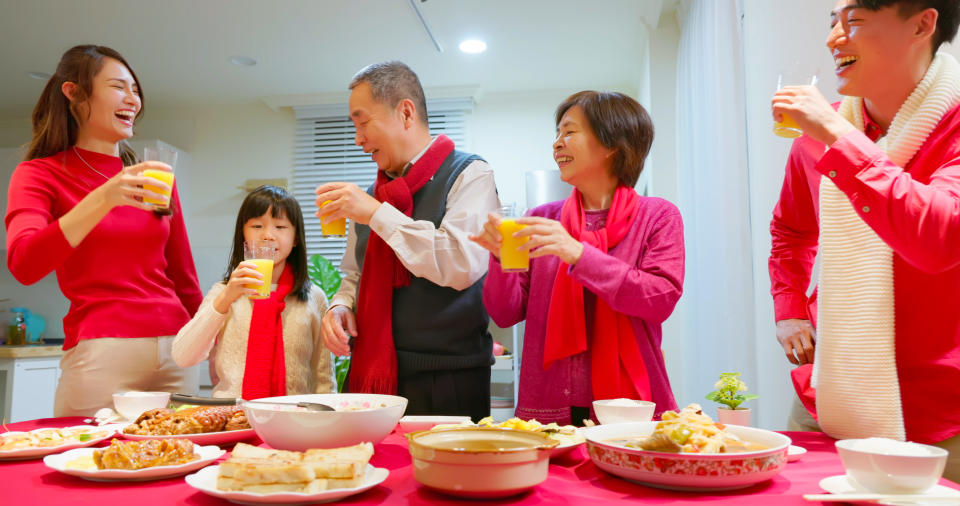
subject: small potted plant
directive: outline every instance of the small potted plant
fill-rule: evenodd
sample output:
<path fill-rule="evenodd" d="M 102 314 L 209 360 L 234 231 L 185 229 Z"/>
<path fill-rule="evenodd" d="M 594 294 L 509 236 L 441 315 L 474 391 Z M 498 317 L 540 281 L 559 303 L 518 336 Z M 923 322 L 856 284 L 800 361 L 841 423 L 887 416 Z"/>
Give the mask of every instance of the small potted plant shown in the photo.
<path fill-rule="evenodd" d="M 725 407 L 718 407 L 717 421 L 722 424 L 741 425 L 748 426 L 750 422 L 750 409 L 739 407 L 743 402 L 758 398 L 755 394 L 740 393 L 747 391 L 747 386 L 740 378 L 740 372 L 731 372 L 729 373 L 721 373 L 720 378 L 714 386 L 715 390 L 706 395 L 706 399 L 713 401 Z"/>

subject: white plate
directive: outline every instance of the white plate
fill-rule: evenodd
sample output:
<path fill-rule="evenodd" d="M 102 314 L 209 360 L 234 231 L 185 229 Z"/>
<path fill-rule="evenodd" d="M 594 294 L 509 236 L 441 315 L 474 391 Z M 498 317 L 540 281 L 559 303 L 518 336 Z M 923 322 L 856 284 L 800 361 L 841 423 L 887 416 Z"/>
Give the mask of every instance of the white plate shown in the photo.
<path fill-rule="evenodd" d="M 206 433 L 175 435 L 139 435 L 123 433 L 121 429 L 120 433 L 124 438 L 132 440 L 167 439 L 187 439 L 196 444 L 203 445 L 217 445 L 237 442 L 249 439 L 256 435 L 254 428 L 237 430 Z"/>
<path fill-rule="evenodd" d="M 826 491 L 832 494 L 838 495 L 851 494 L 861 494 L 870 492 L 865 489 L 850 482 L 846 475 L 835 475 L 823 479 L 819 482 L 819 486 Z M 957 497 L 960 501 L 960 491 L 939 485 L 935 486 L 919 494 L 911 494 L 911 496 L 923 495 L 935 497 L 941 497 L 948 496 Z M 945 504 L 942 500 L 938 501 L 900 501 L 893 500 L 880 502 L 874 501 L 850 501 L 854 504 L 883 504 L 916 505 L 937 504 L 941 505 Z M 891 494 L 892 498 L 897 495 Z"/>
<path fill-rule="evenodd" d="M 183 475 L 212 463 L 226 452 L 216 446 L 204 446 L 194 445 L 194 453 L 199 458 L 184 464 L 149 467 L 137 470 L 115 469 L 74 469 L 66 467 L 67 463 L 79 458 L 92 456 L 96 449 L 90 448 L 82 448 L 71 450 L 61 454 L 44 457 L 44 463 L 47 467 L 63 473 L 94 481 L 143 481 Z"/>
<path fill-rule="evenodd" d="M 360 487 L 329 490 L 312 494 L 295 492 L 259 493 L 236 491 L 225 491 L 217 489 L 216 484 L 219 466 L 210 466 L 185 477 L 186 482 L 194 488 L 206 494 L 240 504 L 288 504 L 293 505 L 332 501 L 363 492 L 381 483 L 387 478 L 389 471 L 384 468 L 375 468 L 368 463 L 364 482 Z"/>
<path fill-rule="evenodd" d="M 806 449 L 802 447 L 794 445 L 790 445 L 788 448 L 787 462 L 793 462 L 799 460 L 803 455 L 807 453 Z"/>
<path fill-rule="evenodd" d="M 40 447 L 34 447 L 15 450 L 0 451 L 0 461 L 5 460 L 22 460 L 36 458 L 51 454 L 65 451 L 70 449 L 86 447 L 94 445 L 115 435 L 120 428 L 118 425 L 106 425 L 101 427 L 85 425 L 76 426 L 61 428 L 55 428 L 60 430 L 69 429 L 84 429 L 94 431 L 101 431 L 105 434 L 98 437 L 94 437 L 86 441 L 72 441 L 58 446 Z M 28 431 L 12 431 L 0 434 L 0 438 L 10 435 L 29 433 L 46 430 L 50 430 L 52 428 L 41 428 Z"/>

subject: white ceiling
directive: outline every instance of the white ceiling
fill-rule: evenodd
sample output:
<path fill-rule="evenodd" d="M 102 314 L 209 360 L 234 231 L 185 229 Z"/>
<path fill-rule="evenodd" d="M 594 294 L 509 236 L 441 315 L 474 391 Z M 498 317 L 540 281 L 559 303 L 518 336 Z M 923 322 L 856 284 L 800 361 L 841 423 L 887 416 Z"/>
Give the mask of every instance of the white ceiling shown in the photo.
<path fill-rule="evenodd" d="M 28 77 L 30 71 L 52 72 L 62 52 L 76 43 L 98 43 L 119 50 L 138 73 L 148 106 L 248 102 L 275 96 L 343 92 L 352 74 L 368 63 L 390 59 L 402 59 L 418 73 L 425 87 L 478 86 L 483 93 L 509 91 L 636 86 L 643 51 L 642 20 L 655 25 L 661 12 L 672 10 L 677 0 L 415 0 L 445 52 L 437 52 L 407 0 L 0 0 L 0 113 L 21 114 L 30 111 L 45 83 Z M 486 40 L 490 48 L 481 55 L 465 55 L 456 48 L 462 39 L 475 36 Z M 260 62 L 255 67 L 239 67 L 227 62 L 231 55 L 248 55 Z"/>

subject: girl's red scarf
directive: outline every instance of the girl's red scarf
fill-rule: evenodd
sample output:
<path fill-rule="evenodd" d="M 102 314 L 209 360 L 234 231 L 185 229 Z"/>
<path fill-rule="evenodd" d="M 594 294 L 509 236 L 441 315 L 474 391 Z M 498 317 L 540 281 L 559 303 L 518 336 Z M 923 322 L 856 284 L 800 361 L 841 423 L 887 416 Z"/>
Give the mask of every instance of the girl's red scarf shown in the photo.
<path fill-rule="evenodd" d="M 628 316 L 613 309 L 602 297 L 597 297 L 592 330 L 587 338 L 583 286 L 571 278 L 568 265 L 561 262 L 557 272 L 549 308 L 544 354 L 544 368 L 548 368 L 556 361 L 591 349 L 592 390 L 595 399 L 627 398 L 649 400 L 651 392 L 648 374 Z M 573 238 L 595 247 L 605 253 L 620 242 L 630 229 L 637 215 L 640 198 L 632 188 L 618 186 L 614 194 L 605 227 L 594 231 L 586 231 L 586 217 L 580 192 L 576 188 L 562 206 L 560 222 Z"/>
<path fill-rule="evenodd" d="M 358 334 L 353 343 L 351 370 L 349 376 L 349 388 L 350 392 L 393 394 L 397 393 L 397 361 L 393 335 L 392 314 L 394 288 L 410 285 L 410 273 L 397 258 L 392 248 L 377 234 L 369 233 L 361 275 L 357 305 Z M 413 197 L 433 176 L 437 170 L 454 149 L 454 142 L 444 135 L 439 135 L 420 158 L 409 169 L 405 175 L 390 180 L 384 171 L 379 171 L 373 194 L 378 201 L 390 204 L 409 217 L 413 214 Z"/>
<path fill-rule="evenodd" d="M 271 293 L 269 298 L 251 300 L 253 308 L 247 344 L 246 359 L 242 388 L 242 398 L 248 400 L 260 398 L 286 395 L 286 376 L 282 321 L 282 313 L 285 307 L 285 297 L 291 292 L 294 280 L 292 270 L 289 264 L 285 264 L 278 281 L 277 290 Z M 268 284 L 272 280 L 263 280 Z"/>

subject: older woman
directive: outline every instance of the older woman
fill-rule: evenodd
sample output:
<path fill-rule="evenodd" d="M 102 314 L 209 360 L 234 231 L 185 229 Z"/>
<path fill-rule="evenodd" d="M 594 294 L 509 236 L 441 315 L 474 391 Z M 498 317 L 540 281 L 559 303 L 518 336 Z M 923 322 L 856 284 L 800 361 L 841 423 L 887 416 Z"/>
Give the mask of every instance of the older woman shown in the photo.
<path fill-rule="evenodd" d="M 527 226 L 513 235 L 530 239 L 521 249 L 530 250 L 530 269 L 525 272 L 502 272 L 499 260 L 499 216 L 490 215 L 481 234 L 472 238 L 492 253 L 482 299 L 489 314 L 499 326 L 510 326 L 526 319 L 517 416 L 545 422 L 578 423 L 589 414 L 593 399 L 626 398 L 655 401 L 657 413 L 676 408 L 661 352 L 661 323 L 670 315 L 683 290 L 684 252 L 681 216 L 675 205 L 658 198 L 641 197 L 634 189 L 653 139 L 653 125 L 642 105 L 620 93 L 584 91 L 568 97 L 556 110 L 557 136 L 552 149 L 563 180 L 576 187 L 568 199 L 539 206 L 517 222 Z"/>

